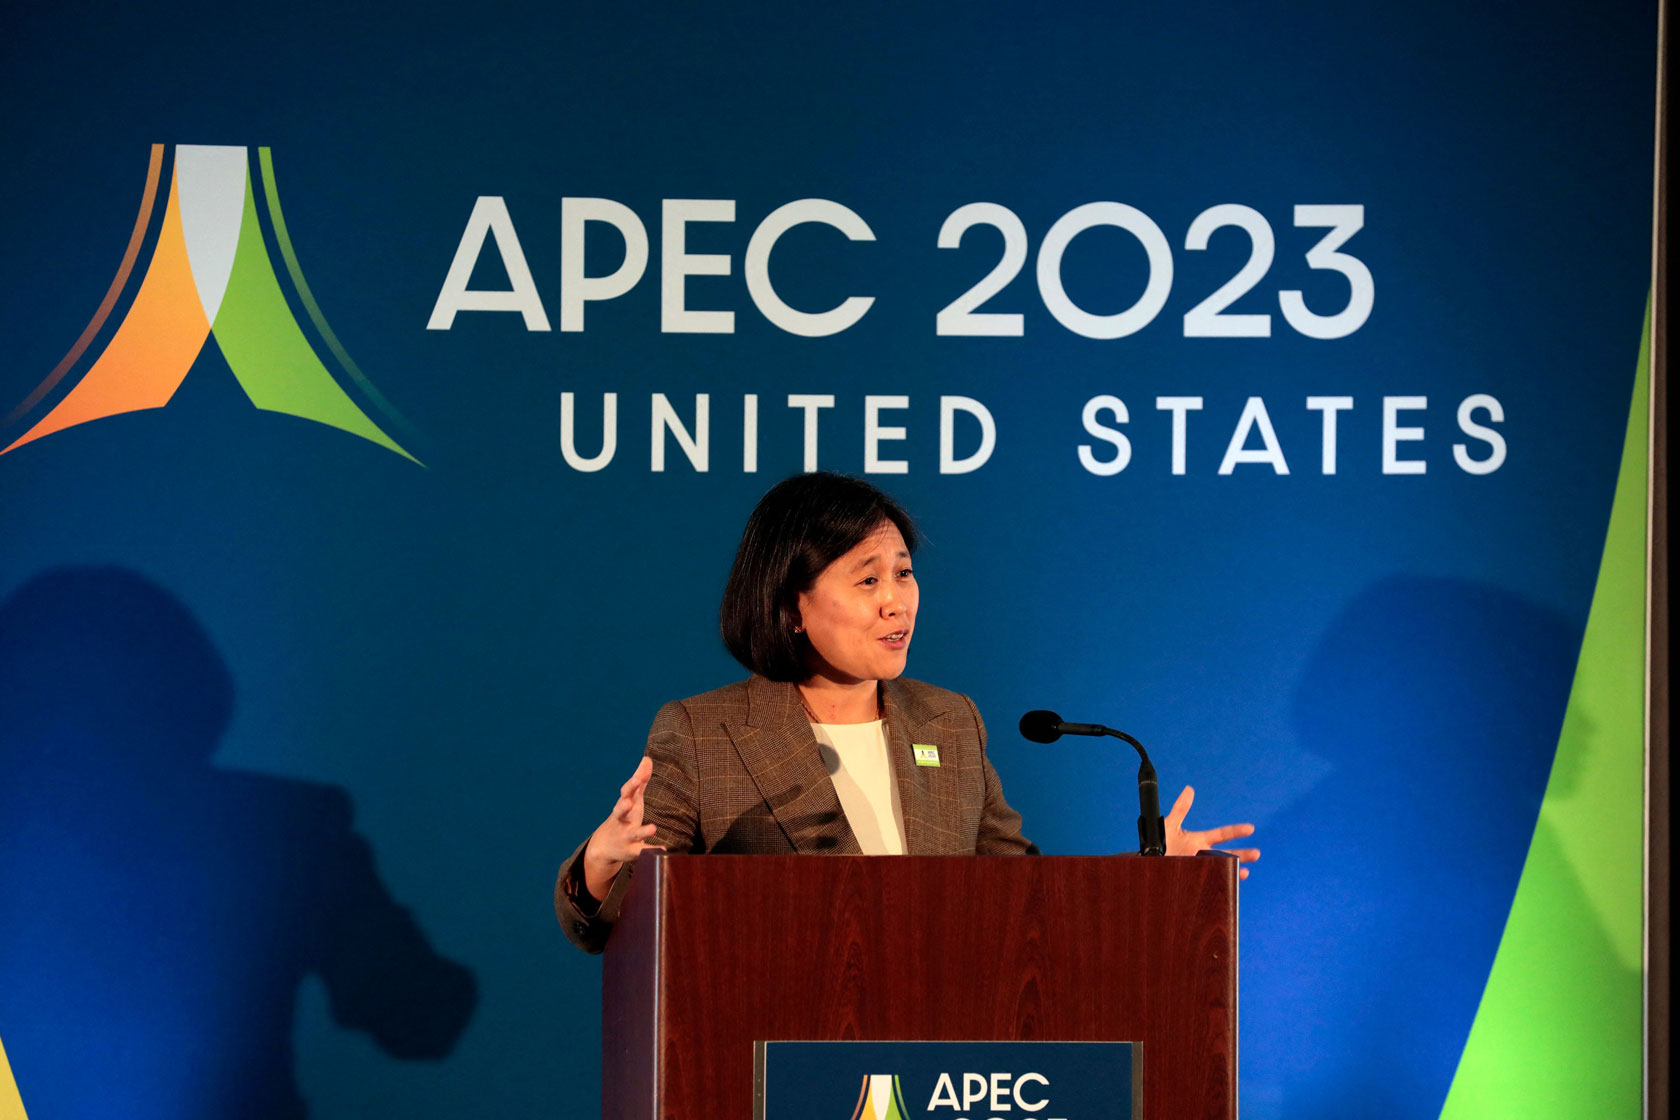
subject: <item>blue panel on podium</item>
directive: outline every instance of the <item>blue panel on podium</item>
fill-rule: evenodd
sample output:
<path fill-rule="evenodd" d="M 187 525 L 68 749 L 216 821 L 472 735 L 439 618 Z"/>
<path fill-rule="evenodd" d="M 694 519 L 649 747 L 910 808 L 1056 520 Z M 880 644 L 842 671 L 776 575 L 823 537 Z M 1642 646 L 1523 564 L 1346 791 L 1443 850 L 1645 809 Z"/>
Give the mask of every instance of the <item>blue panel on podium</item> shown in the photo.
<path fill-rule="evenodd" d="M 778 1042 L 759 1042 L 755 1055 L 755 1120 L 811 1120 L 816 1117 L 863 1120 L 1128 1120 L 1142 1115 L 1136 1104 L 1141 1085 L 1141 1048 L 1132 1042 L 878 1042 Z"/>

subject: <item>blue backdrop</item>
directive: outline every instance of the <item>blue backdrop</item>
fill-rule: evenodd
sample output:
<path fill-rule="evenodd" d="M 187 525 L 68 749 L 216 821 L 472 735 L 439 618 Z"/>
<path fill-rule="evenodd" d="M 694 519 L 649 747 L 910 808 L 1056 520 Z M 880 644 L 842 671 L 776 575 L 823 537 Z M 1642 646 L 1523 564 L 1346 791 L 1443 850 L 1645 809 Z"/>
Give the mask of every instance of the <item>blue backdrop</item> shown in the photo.
<path fill-rule="evenodd" d="M 1605 536 L 1648 282 L 1654 4 L 1229 6 L 1168 11 L 1114 4 L 1036 13 L 1005 4 L 624 10 L 568 5 L 37 8 L 11 16 L 3 50 L 0 409 L 28 399 L 89 325 L 132 233 L 153 144 L 167 146 L 132 280 L 68 373 L 0 433 L 8 446 L 70 394 L 164 261 L 171 183 L 181 185 L 193 277 L 207 275 L 181 145 L 249 146 L 255 226 L 293 317 L 355 407 L 420 465 L 305 404 L 259 411 L 256 382 L 303 383 L 265 334 L 236 378 L 224 320 L 163 407 L 99 416 L 0 453 L 0 775 L 0 1034 L 30 1115 L 311 1115 L 590 1116 L 598 1096 L 599 965 L 566 946 L 548 904 L 556 864 L 605 814 L 659 704 L 739 677 L 716 635 L 715 606 L 742 522 L 763 489 L 805 465 L 808 394 L 820 467 L 863 474 L 876 402 L 878 474 L 927 531 L 912 675 L 971 693 L 992 724 L 991 754 L 1032 838 L 1053 855 L 1133 847 L 1132 762 L 1086 745 L 1029 746 L 1012 729 L 1028 707 L 1122 725 L 1149 745 L 1167 786 L 1196 782 L 1195 821 L 1256 820 L 1266 855 L 1243 895 L 1243 1113 L 1255 1117 L 1436 1115 L 1476 1012 L 1545 790 Z M 767 215 L 802 198 L 838 202 L 870 235 L 807 220 L 776 241 L 765 268 L 777 299 L 808 314 L 872 296 L 863 317 L 833 334 L 799 335 L 764 312 L 750 248 Z M 565 225 L 569 205 L 645 231 L 646 269 L 624 295 L 582 303 L 582 330 L 564 330 L 567 301 L 603 288 L 567 279 L 567 241 L 597 279 L 636 259 L 611 221 Z M 974 470 L 941 471 L 942 398 L 978 401 L 996 444 Z M 978 309 L 1021 316 L 1008 336 L 940 334 L 937 316 L 1003 262 L 1002 287 Z M 429 330 L 458 255 L 472 291 L 517 289 L 546 316 L 467 309 Z M 1269 317 L 1262 337 L 1197 337 L 1197 306 L 1248 267 L 1227 314 Z M 573 394 L 575 456 L 602 451 L 604 394 L 614 394 L 616 452 L 601 470 L 577 470 L 561 446 L 562 393 Z M 529 279 L 504 240 L 469 235 L 480 198 L 500 199 Z M 686 309 L 734 312 L 729 332 L 661 329 L 678 291 Z M 660 393 L 688 437 L 707 428 L 705 471 L 657 419 Z M 947 249 L 940 227 L 976 201 L 999 210 Z M 954 412 L 952 459 L 981 450 L 982 421 Z M 1089 202 L 1116 209 L 1046 255 Z M 685 252 L 727 260 L 680 262 L 671 214 L 689 213 Z M 306 290 L 291 275 L 274 214 L 278 199 Z"/>

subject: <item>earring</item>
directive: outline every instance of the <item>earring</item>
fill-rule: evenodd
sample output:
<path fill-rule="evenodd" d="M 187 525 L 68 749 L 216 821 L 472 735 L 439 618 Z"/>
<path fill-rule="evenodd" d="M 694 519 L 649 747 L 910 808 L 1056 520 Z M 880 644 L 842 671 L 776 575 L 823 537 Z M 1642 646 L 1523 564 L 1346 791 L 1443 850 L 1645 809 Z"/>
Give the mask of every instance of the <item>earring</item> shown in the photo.
<path fill-rule="evenodd" d="M 804 631 L 804 627 L 801 625 L 796 625 L 793 629 L 794 634 L 802 634 Z"/>

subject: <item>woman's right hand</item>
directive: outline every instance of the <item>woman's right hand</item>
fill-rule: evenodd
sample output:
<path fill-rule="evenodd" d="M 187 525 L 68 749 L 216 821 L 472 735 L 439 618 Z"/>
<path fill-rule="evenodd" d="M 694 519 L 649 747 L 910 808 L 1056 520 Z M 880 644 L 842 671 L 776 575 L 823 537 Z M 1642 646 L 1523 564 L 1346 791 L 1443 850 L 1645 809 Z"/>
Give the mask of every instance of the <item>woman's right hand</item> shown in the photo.
<path fill-rule="evenodd" d="M 652 772 L 652 759 L 644 757 L 633 775 L 621 788 L 620 797 L 609 816 L 592 834 L 585 849 L 583 861 L 585 884 L 591 895 L 599 902 L 605 900 L 615 878 L 624 864 L 633 861 L 644 849 L 664 850 L 661 846 L 646 843 L 656 833 L 656 826 L 644 823 L 644 793 Z"/>

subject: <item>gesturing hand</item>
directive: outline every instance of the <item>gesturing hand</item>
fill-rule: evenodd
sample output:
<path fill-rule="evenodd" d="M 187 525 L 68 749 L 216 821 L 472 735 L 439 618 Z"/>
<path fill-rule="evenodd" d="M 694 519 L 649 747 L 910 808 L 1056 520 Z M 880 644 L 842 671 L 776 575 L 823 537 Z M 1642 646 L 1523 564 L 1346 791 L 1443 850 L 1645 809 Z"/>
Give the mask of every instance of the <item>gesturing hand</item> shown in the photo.
<path fill-rule="evenodd" d="M 1194 801 L 1194 789 L 1187 785 L 1175 802 L 1165 820 L 1166 854 L 1170 856 L 1192 855 L 1227 841 L 1252 835 L 1256 829 L 1249 823 L 1226 825 L 1203 831 L 1188 831 L 1183 828 L 1183 823 Z M 1230 849 L 1242 865 L 1252 863 L 1260 857 L 1258 848 Z M 1245 867 L 1239 867 L 1239 878 L 1246 878 L 1250 871 Z"/>
<path fill-rule="evenodd" d="M 664 850 L 661 846 L 646 843 L 656 833 L 656 826 L 643 823 L 645 789 L 652 774 L 652 759 L 644 757 L 632 776 L 621 788 L 620 797 L 608 817 L 592 834 L 587 844 L 583 859 L 585 883 L 591 895 L 598 901 L 604 901 L 620 868 L 647 849 Z"/>

